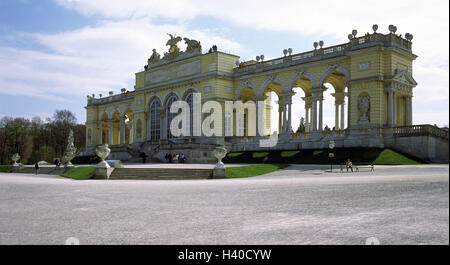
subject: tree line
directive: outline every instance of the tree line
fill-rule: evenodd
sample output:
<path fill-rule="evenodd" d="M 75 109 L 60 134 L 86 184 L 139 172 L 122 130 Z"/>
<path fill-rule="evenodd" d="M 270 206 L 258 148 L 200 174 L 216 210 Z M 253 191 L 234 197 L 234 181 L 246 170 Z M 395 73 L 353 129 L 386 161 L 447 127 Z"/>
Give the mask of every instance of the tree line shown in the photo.
<path fill-rule="evenodd" d="M 20 162 L 26 164 L 33 164 L 39 161 L 46 161 L 52 164 L 55 158 L 61 158 L 65 151 L 70 130 L 72 129 L 74 134 L 74 143 L 78 150 L 85 147 L 85 136 L 86 132 L 84 124 L 77 124 L 77 120 L 74 113 L 68 110 L 56 110 L 52 117 L 48 118 L 44 121 L 39 117 L 34 117 L 30 119 L 18 117 L 16 118 L 5 116 L 0 119 L 0 165 L 12 164 L 11 155 L 18 152 L 21 157 Z"/>

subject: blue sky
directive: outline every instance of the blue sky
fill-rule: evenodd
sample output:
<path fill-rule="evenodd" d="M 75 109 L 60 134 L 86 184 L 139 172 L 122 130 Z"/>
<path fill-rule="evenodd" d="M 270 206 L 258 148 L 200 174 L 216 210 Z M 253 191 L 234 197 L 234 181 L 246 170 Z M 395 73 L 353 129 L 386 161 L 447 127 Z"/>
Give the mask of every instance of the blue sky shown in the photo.
<path fill-rule="evenodd" d="M 371 31 L 372 24 L 378 23 L 380 32 L 386 33 L 388 24 L 395 24 L 403 35 L 407 32 L 414 34 L 413 52 L 419 56 L 414 65 L 414 76 L 419 85 L 414 89 L 413 108 L 414 124 L 429 123 L 443 125 L 449 125 L 448 32 L 448 2 L 435 0 L 425 1 L 361 1 L 351 0 L 343 2 L 333 1 L 281 1 L 202 1 L 198 0 L 182 1 L 130 0 L 126 1 L 88 0 L 1 0 L 0 5 L 0 116 L 48 117 L 57 109 L 68 109 L 76 113 L 79 122 L 85 122 L 86 94 L 106 94 L 111 90 L 119 92 L 122 87 L 133 89 L 134 73 L 143 67 L 153 48 L 163 52 L 168 32 L 200 40 L 204 49 L 216 43 L 220 49 L 239 55 L 243 61 L 262 54 L 269 58 L 282 56 L 282 50 L 291 47 L 295 53 L 310 50 L 314 41 L 324 40 L 326 47 L 346 42 L 348 33 L 354 28 L 361 34 Z M 330 104 L 325 104 L 325 123 L 333 126 L 334 108 L 330 95 L 324 95 Z M 298 96 L 298 101 L 294 106 L 294 125 L 304 113 L 303 105 Z"/>

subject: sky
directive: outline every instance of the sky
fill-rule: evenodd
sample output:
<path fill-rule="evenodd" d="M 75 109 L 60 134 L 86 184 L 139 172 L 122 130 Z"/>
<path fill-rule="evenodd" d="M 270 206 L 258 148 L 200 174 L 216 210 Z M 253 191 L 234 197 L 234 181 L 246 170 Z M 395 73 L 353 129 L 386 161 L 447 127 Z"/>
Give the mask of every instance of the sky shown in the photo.
<path fill-rule="evenodd" d="M 216 43 L 220 50 L 238 55 L 244 60 L 254 59 L 258 55 L 264 54 L 266 59 L 281 57 L 283 49 L 292 48 L 295 54 L 313 49 L 313 42 L 323 40 L 326 47 L 348 42 L 347 35 L 355 28 L 360 36 L 372 31 L 372 24 L 379 24 L 378 32 L 388 33 L 388 24 L 396 25 L 400 34 L 413 33 L 413 52 L 418 56 L 413 65 L 413 75 L 418 84 L 414 89 L 413 106 L 413 124 L 436 124 L 440 126 L 449 126 L 449 4 L 447 0 L 412 1 L 408 0 L 387 1 L 375 0 L 274 1 L 258 0 L 235 1 L 195 0 L 163 1 L 145 0 L 0 0 L 0 116 L 27 117 L 50 117 L 56 109 L 68 109 L 75 113 L 79 123 L 85 122 L 86 94 L 107 95 L 110 90 L 119 93 L 122 87 L 133 91 L 135 73 L 142 70 L 154 47 L 161 53 L 166 50 L 167 32 L 201 41 L 204 49 Z M 325 93 L 324 110 L 324 124 L 334 127 L 334 105 L 330 89 Z M 293 111 L 293 128 L 297 128 L 300 118 L 304 116 L 304 105 L 300 91 L 294 96 Z"/>

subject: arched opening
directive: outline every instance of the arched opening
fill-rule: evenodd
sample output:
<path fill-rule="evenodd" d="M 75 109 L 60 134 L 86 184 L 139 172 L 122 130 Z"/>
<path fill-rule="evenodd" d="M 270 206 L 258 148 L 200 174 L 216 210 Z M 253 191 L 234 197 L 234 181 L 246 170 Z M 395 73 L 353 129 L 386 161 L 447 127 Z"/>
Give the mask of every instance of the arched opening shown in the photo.
<path fill-rule="evenodd" d="M 345 107 L 347 105 L 347 86 L 346 88 L 347 81 L 346 77 L 343 73 L 339 72 L 332 72 L 326 76 L 326 77 L 323 81 L 323 85 L 325 89 L 323 93 L 324 102 L 323 107 L 323 130 L 342 130 L 346 128 L 347 121 L 346 116 L 347 111 Z"/>
<path fill-rule="evenodd" d="M 133 127 L 134 120 L 133 117 L 133 111 L 129 109 L 125 112 L 125 113 L 123 117 L 124 121 L 124 143 L 127 144 L 131 144 L 134 142 Z"/>
<path fill-rule="evenodd" d="M 105 144 L 109 144 L 109 131 L 108 122 L 109 118 L 107 114 L 105 113 L 103 113 L 101 119 L 101 129 L 100 144 L 104 145 Z"/>
<path fill-rule="evenodd" d="M 282 93 L 282 88 L 280 84 L 274 82 L 270 82 L 263 90 L 263 94 L 266 98 L 266 103 L 271 102 L 266 110 L 266 114 L 270 110 L 270 133 L 278 132 L 278 134 L 282 132 L 283 125 L 282 108 L 282 103 L 283 98 L 279 95 Z M 267 119 L 266 122 L 267 124 Z"/>
<path fill-rule="evenodd" d="M 166 134 L 168 139 L 174 138 L 174 137 L 171 132 L 170 127 L 171 121 L 172 121 L 174 117 L 178 115 L 178 113 L 171 113 L 170 110 L 172 103 L 178 100 L 177 96 L 173 95 L 171 95 L 167 100 L 165 106 L 167 107 L 165 108 L 166 114 L 166 129 L 167 127 Z"/>
<path fill-rule="evenodd" d="M 193 91 L 190 91 L 185 97 L 185 102 L 187 102 L 188 103 L 190 112 L 188 113 L 190 114 L 189 121 L 190 137 L 194 136 L 193 135 L 194 124 L 193 123 Z"/>
<path fill-rule="evenodd" d="M 241 91 L 238 97 L 238 100 L 240 100 L 244 103 L 245 103 L 250 100 L 254 100 L 255 98 L 256 93 L 254 89 L 250 87 L 246 87 L 241 90 Z M 249 125 L 249 118 L 248 109 L 244 109 L 244 115 L 240 125 L 243 129 L 243 135 L 245 136 L 249 136 L 249 134 L 253 133 L 256 128 L 250 128 Z M 234 126 L 235 134 L 233 135 L 238 135 L 237 131 L 236 130 L 236 121 L 237 123 L 236 115 L 236 111 L 233 112 L 234 120 Z"/>
<path fill-rule="evenodd" d="M 292 87 L 292 91 L 295 93 L 292 99 L 292 123 L 291 125 L 294 132 L 299 132 L 303 133 L 306 132 L 310 132 L 312 129 L 312 98 L 311 88 L 313 87 L 312 81 L 308 78 L 303 75 L 293 82 Z"/>
<path fill-rule="evenodd" d="M 155 99 L 150 105 L 149 126 L 149 132 L 150 140 L 159 140 L 161 137 L 161 104 L 159 100 Z"/>
<path fill-rule="evenodd" d="M 112 145 L 116 145 L 120 144 L 120 114 L 117 110 L 115 111 L 114 112 L 112 118 Z"/>

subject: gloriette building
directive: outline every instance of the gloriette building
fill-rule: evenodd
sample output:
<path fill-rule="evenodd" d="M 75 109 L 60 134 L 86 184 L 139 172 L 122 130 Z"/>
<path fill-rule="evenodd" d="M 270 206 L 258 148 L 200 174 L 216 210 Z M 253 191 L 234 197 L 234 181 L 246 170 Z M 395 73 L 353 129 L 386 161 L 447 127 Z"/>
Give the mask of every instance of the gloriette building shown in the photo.
<path fill-rule="evenodd" d="M 215 161 L 210 151 L 218 144 L 224 144 L 229 151 L 278 149 L 290 150 L 327 148 L 331 141 L 337 147 L 390 147 L 430 161 L 448 161 L 448 132 L 429 125 L 413 125 L 412 108 L 413 89 L 417 84 L 413 77 L 413 62 L 417 57 L 412 51 L 412 35 L 407 33 L 404 38 L 396 34 L 396 27 L 391 25 L 388 34 L 377 33 L 377 28 L 374 24 L 374 32 L 359 37 L 354 29 L 347 43 L 324 48 L 323 42 L 314 43 L 313 50 L 293 54 L 291 49 L 285 49 L 282 57 L 265 61 L 263 56 L 258 56 L 256 61 L 239 62 L 239 56 L 218 51 L 215 46 L 203 53 L 200 42 L 171 35 L 167 43 L 168 51 L 161 55 L 154 49 L 143 71 L 136 73 L 135 90 L 122 89 L 120 94 L 110 93 L 106 96 L 88 96 L 86 110 L 87 117 L 86 128 L 86 153 L 93 152 L 96 145 L 107 144 L 113 149 L 110 158 L 131 161 L 138 159 L 140 153 L 144 152 L 154 160 L 163 160 L 165 153 L 184 152 L 189 162 L 204 162 Z M 236 124 L 236 112 L 222 113 L 222 124 L 214 124 L 223 132 L 221 136 L 191 136 L 174 137 L 169 129 L 171 121 L 178 114 L 170 113 L 171 103 L 182 99 L 192 107 L 193 93 L 201 93 L 201 104 L 213 100 L 219 102 L 224 110 L 224 101 L 263 101 L 267 103 L 265 109 L 255 111 L 264 116 L 266 137 L 257 132 L 257 119 L 245 111 L 243 121 L 243 136 L 227 136 L 223 124 L 227 121 Z M 276 142 L 273 146 L 261 145 L 261 139 L 269 139 L 271 94 L 277 96 L 279 121 Z M 295 132 L 297 128 L 292 128 L 292 119 L 301 119 L 292 115 L 294 89 L 301 94 L 305 107 L 304 113 L 305 131 Z M 335 120 L 333 131 L 325 131 L 323 124 L 323 104 L 334 104 Z M 326 103 L 323 99 L 323 92 L 331 88 L 334 101 Z M 183 40 L 188 47 L 182 52 L 177 44 Z M 208 115 L 202 113 L 201 120 Z"/>

